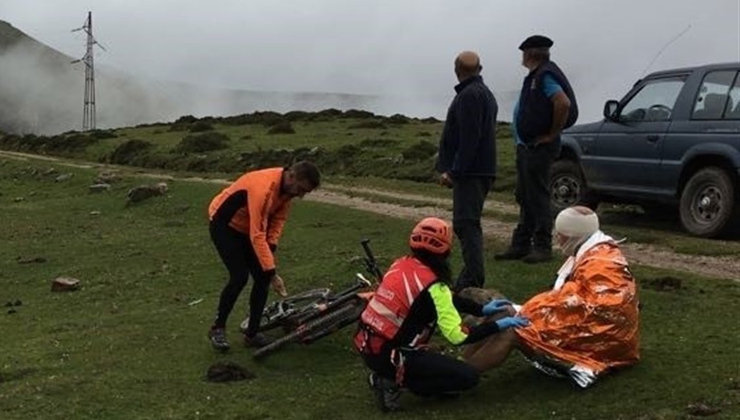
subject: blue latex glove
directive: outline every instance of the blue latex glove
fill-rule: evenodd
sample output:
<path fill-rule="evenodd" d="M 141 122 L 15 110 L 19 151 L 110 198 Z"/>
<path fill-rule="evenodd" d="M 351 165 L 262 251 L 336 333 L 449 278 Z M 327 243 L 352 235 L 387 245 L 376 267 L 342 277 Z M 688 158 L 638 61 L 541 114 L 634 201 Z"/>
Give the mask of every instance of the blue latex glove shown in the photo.
<path fill-rule="evenodd" d="M 515 316 L 511 317 L 506 317 L 495 321 L 500 331 L 511 328 L 516 328 L 525 326 L 529 325 L 529 321 L 527 318 L 519 316 Z"/>
<path fill-rule="evenodd" d="M 510 301 L 505 299 L 494 299 L 489 302 L 483 306 L 482 311 L 483 315 L 486 316 L 492 315 L 496 313 L 501 312 L 505 310 L 513 304 Z"/>

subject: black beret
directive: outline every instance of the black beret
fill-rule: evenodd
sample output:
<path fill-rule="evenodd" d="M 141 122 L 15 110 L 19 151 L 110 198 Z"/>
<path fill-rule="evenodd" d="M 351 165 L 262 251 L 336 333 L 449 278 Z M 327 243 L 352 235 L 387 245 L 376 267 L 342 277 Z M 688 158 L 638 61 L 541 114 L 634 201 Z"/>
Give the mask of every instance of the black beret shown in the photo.
<path fill-rule="evenodd" d="M 534 35 L 529 37 L 520 44 L 519 49 L 522 50 L 533 48 L 548 48 L 553 45 L 553 41 L 546 36 L 538 35 Z"/>

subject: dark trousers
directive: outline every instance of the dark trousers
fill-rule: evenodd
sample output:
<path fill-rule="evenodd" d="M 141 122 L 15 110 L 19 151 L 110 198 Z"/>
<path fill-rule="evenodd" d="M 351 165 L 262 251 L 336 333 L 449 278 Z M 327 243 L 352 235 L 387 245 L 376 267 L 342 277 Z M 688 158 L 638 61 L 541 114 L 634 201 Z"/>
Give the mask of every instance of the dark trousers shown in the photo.
<path fill-rule="evenodd" d="M 485 277 L 483 253 L 483 237 L 481 225 L 481 218 L 484 202 L 493 181 L 493 177 L 455 177 L 453 188 L 453 225 L 454 231 L 461 245 L 464 266 L 456 282 L 455 289 L 460 290 L 466 287 L 483 287 Z"/>
<path fill-rule="evenodd" d="M 518 250 L 528 250 L 533 247 L 540 250 L 550 251 L 552 243 L 552 232 L 553 222 L 551 212 L 550 189 L 550 169 L 554 160 L 559 153 L 560 145 L 559 141 L 533 147 L 517 146 L 516 157 L 517 179 L 515 197 L 520 207 L 519 220 L 512 237 L 511 248 Z"/>
<path fill-rule="evenodd" d="M 403 386 L 419 396 L 434 396 L 460 392 L 473 388 L 479 382 L 479 375 L 473 367 L 462 361 L 434 352 L 422 350 L 401 350 L 404 357 L 404 367 Z M 379 355 L 363 355 L 364 361 L 368 367 L 382 377 L 395 381 L 396 377 L 396 367 L 391 363 L 389 354 L 384 352 Z"/>
<path fill-rule="evenodd" d="M 229 281 L 221 292 L 216 319 L 213 326 L 217 328 L 225 327 L 227 319 L 240 293 L 247 283 L 250 272 L 255 280 L 250 295 L 250 317 L 248 329 L 246 334 L 251 336 L 257 333 L 260 323 L 263 310 L 267 301 L 269 280 L 262 269 L 249 239 L 246 235 L 235 230 L 226 224 L 211 222 L 210 227 L 211 238 L 221 258 L 229 273 Z"/>

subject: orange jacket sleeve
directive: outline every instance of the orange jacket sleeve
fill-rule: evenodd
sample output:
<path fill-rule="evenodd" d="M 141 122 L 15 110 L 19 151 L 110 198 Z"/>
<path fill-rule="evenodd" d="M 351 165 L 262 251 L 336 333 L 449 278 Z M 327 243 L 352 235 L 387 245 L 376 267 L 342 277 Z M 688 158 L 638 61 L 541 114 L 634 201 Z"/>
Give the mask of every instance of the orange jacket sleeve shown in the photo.
<path fill-rule="evenodd" d="M 274 214 L 270 219 L 268 223 L 266 240 L 269 245 L 277 246 L 285 225 L 290 208 L 291 202 L 286 200 Z"/>
<path fill-rule="evenodd" d="M 269 247 L 267 240 L 268 214 L 271 203 L 269 199 L 270 195 L 270 186 L 262 183 L 253 183 L 248 185 L 247 190 L 247 209 L 249 216 L 249 235 L 253 248 L 263 270 L 264 271 L 275 270 L 275 262 L 274 257 Z"/>

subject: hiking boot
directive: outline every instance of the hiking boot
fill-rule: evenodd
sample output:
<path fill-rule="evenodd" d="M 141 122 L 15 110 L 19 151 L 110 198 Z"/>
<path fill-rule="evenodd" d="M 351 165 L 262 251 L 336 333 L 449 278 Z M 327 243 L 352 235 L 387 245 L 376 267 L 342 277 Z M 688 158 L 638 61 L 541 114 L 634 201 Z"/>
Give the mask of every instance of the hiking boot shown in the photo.
<path fill-rule="evenodd" d="M 224 328 L 211 328 L 208 333 L 208 337 L 211 343 L 212 347 L 216 350 L 224 352 L 229 350 L 230 346 L 226 336 Z"/>
<path fill-rule="evenodd" d="M 260 348 L 265 346 L 273 342 L 274 340 L 265 335 L 261 333 L 256 333 L 255 335 L 251 336 L 244 334 L 244 343 L 246 347 Z"/>
<path fill-rule="evenodd" d="M 538 249 L 534 249 L 521 260 L 526 263 L 532 264 L 550 261 L 552 258 L 552 254 L 551 250 Z"/>
<path fill-rule="evenodd" d="M 516 260 L 521 259 L 530 254 L 530 249 L 519 249 L 510 247 L 504 252 L 499 254 L 495 254 L 494 257 L 495 260 Z"/>
<path fill-rule="evenodd" d="M 375 372 L 371 372 L 368 379 L 369 384 L 374 394 L 379 407 L 384 412 L 396 411 L 400 410 L 400 405 L 399 401 L 401 392 L 400 389 L 392 380 L 380 377 Z"/>

